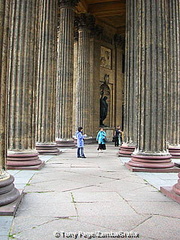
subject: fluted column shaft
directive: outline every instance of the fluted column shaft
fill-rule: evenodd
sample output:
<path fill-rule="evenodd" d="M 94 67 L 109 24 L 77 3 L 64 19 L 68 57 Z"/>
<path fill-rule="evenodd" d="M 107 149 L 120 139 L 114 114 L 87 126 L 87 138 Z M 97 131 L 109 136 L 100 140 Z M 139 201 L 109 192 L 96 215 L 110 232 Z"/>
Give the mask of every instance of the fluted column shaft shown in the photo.
<path fill-rule="evenodd" d="M 19 192 L 14 186 L 13 182 L 15 178 L 5 171 L 6 168 L 5 163 L 7 148 L 7 133 L 7 97 L 7 66 L 8 68 L 7 61 L 8 40 L 9 16 L 9 12 L 10 2 L 8 1 L 0 0 L 0 97 L 0 151 L 0 206 L 3 206 L 8 204 L 16 200 L 19 196 Z"/>
<path fill-rule="evenodd" d="M 140 0 L 138 3 L 139 33 L 138 31 L 139 49 L 139 61 L 142 63 L 139 69 L 139 98 L 140 102 L 138 111 L 139 119 L 139 124 L 138 128 L 139 132 L 138 139 L 138 147 L 140 151 L 150 153 L 166 153 L 167 149 L 166 136 L 167 124 L 167 68 L 166 70 L 167 52 L 165 47 L 166 38 L 167 40 L 165 27 L 166 21 L 165 2 L 164 0 L 158 1 L 152 0 L 148 1 Z"/>
<path fill-rule="evenodd" d="M 135 146 L 137 142 L 137 87 L 137 80 L 138 76 L 137 67 L 137 16 L 137 6 L 136 0 L 127 0 L 126 3 L 126 14 L 128 15 L 126 23 L 126 39 L 127 39 L 125 47 L 125 56 L 126 54 L 125 63 L 125 80 L 124 103 L 124 109 L 125 107 L 124 116 L 124 139 L 125 143 L 131 146 Z"/>
<path fill-rule="evenodd" d="M 168 74 L 169 84 L 168 111 L 168 134 L 169 150 L 172 157 L 176 158 L 180 158 L 180 0 L 175 0 L 173 1 L 168 1 L 169 19 L 169 32 L 168 30 L 169 38 L 169 76 Z M 180 203 L 180 173 L 179 171 L 177 183 L 172 186 L 164 186 L 160 188 L 161 192 L 167 196 Z M 180 165 L 177 162 L 176 165 Z"/>
<path fill-rule="evenodd" d="M 34 57 L 35 49 L 34 45 L 35 45 L 34 39 L 35 33 L 34 23 L 35 17 L 35 1 L 33 0 L 28 1 L 12 0 L 11 9 L 12 16 L 11 17 L 10 42 L 9 70 L 9 133 L 8 144 L 9 150 L 20 150 L 35 149 L 35 113 L 34 109 L 35 89 L 35 64 Z"/>
<path fill-rule="evenodd" d="M 35 149 L 35 109 L 36 85 L 37 63 L 37 46 L 36 42 L 37 38 L 37 31 L 36 24 L 38 24 L 37 17 L 37 10 L 39 6 L 39 0 L 31 0 L 27 1 L 13 0 L 11 2 L 10 25 L 10 39 L 8 84 L 9 98 L 8 97 L 9 112 L 8 145 L 9 150 L 8 153 L 8 165 L 11 166 L 11 155 L 18 153 L 26 154 L 30 154 L 29 157 L 33 157 L 33 164 L 39 165 L 41 161 L 38 160 L 37 153 Z M 31 163 L 27 161 L 22 164 L 28 165 Z"/>
<path fill-rule="evenodd" d="M 66 140 L 71 139 L 73 134 L 72 131 L 73 103 L 73 57 L 74 35 L 74 7 L 78 1 L 60 1 L 60 14 L 59 25 L 58 48 L 58 57 L 57 70 L 58 74 L 57 79 L 57 110 L 56 129 L 57 139 L 62 139 Z"/>
<path fill-rule="evenodd" d="M 58 152 L 54 145 L 56 145 L 55 140 L 55 109 L 56 91 L 55 87 L 56 75 L 57 51 L 56 47 L 57 37 L 57 0 L 53 1 L 49 0 L 46 1 L 42 0 L 40 2 L 39 12 L 40 20 L 39 18 L 40 26 L 39 24 L 38 57 L 38 69 L 37 76 L 38 80 L 37 91 L 37 109 L 36 107 L 37 115 L 37 123 L 36 140 L 37 140 L 36 149 L 40 152 L 38 153 Z"/>
<path fill-rule="evenodd" d="M 152 168 L 166 168 L 174 166 L 170 159 L 171 157 L 167 150 L 167 75 L 167 48 L 166 44 L 167 38 L 167 9 L 166 0 L 157 1 L 153 0 L 146 1 L 144 0 L 137 0 L 138 28 L 138 60 L 139 64 L 138 69 L 138 101 L 137 105 L 138 125 L 138 135 L 137 148 L 132 159 L 129 163 L 132 166 Z"/>
<path fill-rule="evenodd" d="M 170 146 L 169 149 L 171 154 L 175 157 L 176 157 L 180 158 L 180 1 L 178 0 L 173 0 L 175 1 L 170 1 L 168 2 L 169 6 L 168 5 L 169 13 L 169 25 L 170 23 L 169 30 L 169 65 L 169 89 L 168 114 L 169 118 L 168 129 L 168 141 Z"/>
<path fill-rule="evenodd" d="M 6 18 L 4 17 L 6 6 L 6 5 L 5 1 L 0 1 L 0 97 L 1 95 L 0 102 L 0 178 L 2 178 L 3 169 L 5 168 L 6 146 L 6 131 L 7 127 L 6 108 L 6 97 L 7 92 L 6 90 L 7 84 L 6 73 L 5 75 L 7 68 L 7 45 L 8 41 L 7 36 L 7 26 L 5 26 L 5 22 Z M 5 40 L 7 41 L 3 41 L 4 36 L 5 34 Z M 5 43 L 5 49 L 3 46 Z"/>
<path fill-rule="evenodd" d="M 137 83 L 138 79 L 138 75 L 137 66 L 138 62 L 137 47 L 138 43 L 137 42 L 137 0 L 127 0 L 126 3 L 126 31 L 125 54 L 125 73 L 124 96 L 124 141 L 121 147 L 120 146 L 119 156 L 130 156 L 134 150 L 137 143 L 137 103 L 138 85 Z"/>
<path fill-rule="evenodd" d="M 76 88 L 76 84 L 78 73 L 78 31 L 77 28 L 75 32 L 74 43 L 74 67 L 73 84 L 73 106 L 76 106 L 76 93 L 77 95 Z M 76 111 L 76 107 L 74 107 L 73 110 L 73 125 L 72 123 L 73 129 L 72 127 L 73 131 L 73 135 L 75 138 L 75 134 L 77 130 L 76 121 L 76 115 L 77 117 Z"/>
<path fill-rule="evenodd" d="M 81 126 L 83 127 L 84 131 L 87 135 L 91 135 L 90 125 L 90 121 L 89 123 L 91 111 L 90 110 L 90 80 L 90 32 L 86 25 L 81 25 L 79 28 L 78 49 L 78 76 L 76 84 L 76 94 L 77 92 L 76 103 L 76 127 Z"/>

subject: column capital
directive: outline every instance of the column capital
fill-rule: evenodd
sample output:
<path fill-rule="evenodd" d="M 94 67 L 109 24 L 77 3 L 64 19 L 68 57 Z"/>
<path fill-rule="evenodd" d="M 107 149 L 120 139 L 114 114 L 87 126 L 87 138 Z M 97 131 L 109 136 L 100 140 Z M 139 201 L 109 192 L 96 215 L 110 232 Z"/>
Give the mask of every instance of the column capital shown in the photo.
<path fill-rule="evenodd" d="M 74 7 L 78 4 L 79 0 L 58 0 L 59 6 L 60 8 L 65 7 Z"/>
<path fill-rule="evenodd" d="M 75 21 L 75 25 L 78 26 L 78 29 L 86 28 L 90 30 L 93 29 L 94 25 L 95 27 L 95 19 L 93 15 L 87 14 L 81 13 L 83 14 L 81 14 L 77 16 L 76 15 Z"/>

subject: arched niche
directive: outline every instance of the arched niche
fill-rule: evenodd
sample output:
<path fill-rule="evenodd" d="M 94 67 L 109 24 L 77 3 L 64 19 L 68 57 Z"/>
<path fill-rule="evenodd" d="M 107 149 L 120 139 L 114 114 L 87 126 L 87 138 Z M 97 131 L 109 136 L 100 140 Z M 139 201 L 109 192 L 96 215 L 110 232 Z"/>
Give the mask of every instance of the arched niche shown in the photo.
<path fill-rule="evenodd" d="M 102 83 L 100 86 L 100 126 L 109 127 L 111 126 L 112 107 L 112 86 L 109 86 L 109 75 L 105 74 L 104 79 L 103 85 Z"/>

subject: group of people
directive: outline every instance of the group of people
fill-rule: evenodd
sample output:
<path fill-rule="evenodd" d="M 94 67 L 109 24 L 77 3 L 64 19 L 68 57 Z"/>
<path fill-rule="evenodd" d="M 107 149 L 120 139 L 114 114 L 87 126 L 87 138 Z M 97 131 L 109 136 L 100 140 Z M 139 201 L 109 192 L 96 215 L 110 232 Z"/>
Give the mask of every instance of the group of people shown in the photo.
<path fill-rule="evenodd" d="M 113 140 L 115 144 L 115 146 L 121 146 L 122 144 L 122 133 L 123 133 L 120 127 L 121 126 L 117 126 L 116 131 L 115 129 L 115 133 L 113 139 Z"/>
<path fill-rule="evenodd" d="M 77 145 L 77 158 L 86 158 L 85 154 L 84 153 L 84 138 L 88 135 L 84 134 L 83 133 L 83 127 L 78 127 L 78 129 L 76 133 Z M 102 126 L 97 134 L 96 139 L 98 143 L 98 148 L 96 149 L 100 152 L 103 152 L 103 150 L 106 150 L 106 132 L 105 132 L 103 127 Z M 122 132 L 120 128 L 120 126 L 118 126 L 115 131 L 115 134 L 113 138 L 115 143 L 115 146 L 118 146 L 122 144 Z"/>

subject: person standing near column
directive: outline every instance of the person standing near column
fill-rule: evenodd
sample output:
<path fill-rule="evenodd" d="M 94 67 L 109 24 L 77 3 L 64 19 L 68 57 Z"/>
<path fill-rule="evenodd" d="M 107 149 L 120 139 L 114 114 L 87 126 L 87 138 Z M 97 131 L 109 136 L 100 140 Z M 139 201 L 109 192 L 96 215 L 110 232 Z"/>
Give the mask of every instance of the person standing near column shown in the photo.
<path fill-rule="evenodd" d="M 114 138 L 115 142 L 115 146 L 119 146 L 120 145 L 121 147 L 122 143 L 122 132 L 119 125 L 118 127 L 117 125 L 117 129 L 116 127 Z"/>
<path fill-rule="evenodd" d="M 105 146 L 106 138 L 106 133 L 103 128 L 100 128 L 100 130 L 97 135 L 96 140 L 97 140 L 99 145 L 98 146 L 97 150 L 99 150 L 99 152 L 102 152 L 102 150 L 106 150 L 106 144 Z"/>
<path fill-rule="evenodd" d="M 86 158 L 84 154 L 84 138 L 88 135 L 84 134 L 83 136 L 83 129 L 82 127 L 78 127 L 78 131 L 76 132 L 77 144 L 77 158 Z"/>

